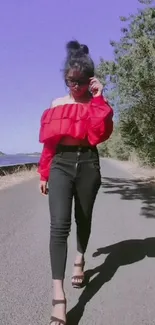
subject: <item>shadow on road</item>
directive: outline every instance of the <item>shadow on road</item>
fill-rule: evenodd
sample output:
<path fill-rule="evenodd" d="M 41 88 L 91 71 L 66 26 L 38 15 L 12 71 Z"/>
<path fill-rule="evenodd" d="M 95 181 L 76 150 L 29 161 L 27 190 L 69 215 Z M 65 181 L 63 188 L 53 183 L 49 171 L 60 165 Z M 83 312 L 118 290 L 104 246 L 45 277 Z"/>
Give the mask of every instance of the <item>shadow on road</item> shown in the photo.
<path fill-rule="evenodd" d="M 152 182 L 151 179 L 147 180 L 135 179 L 113 178 L 108 177 L 104 177 L 102 180 L 102 187 L 104 188 L 104 192 L 110 194 L 120 194 L 122 200 L 132 200 L 137 199 L 141 200 L 142 204 L 141 215 L 142 215 L 148 218 L 155 218 L 155 183 Z"/>
<path fill-rule="evenodd" d="M 95 257 L 99 256 L 102 254 L 108 254 L 105 260 L 102 264 L 91 270 L 86 271 L 86 276 L 88 280 L 88 284 L 83 291 L 76 306 L 69 311 L 67 315 L 67 325 L 78 325 L 83 315 L 86 305 L 94 296 L 106 282 L 110 281 L 120 266 L 134 263 L 144 259 L 146 256 L 151 257 L 155 257 L 155 238 L 147 238 L 143 240 L 139 239 L 123 241 L 107 247 L 100 248 L 92 255 Z M 96 276 L 91 281 L 90 280 L 91 276 Z"/>

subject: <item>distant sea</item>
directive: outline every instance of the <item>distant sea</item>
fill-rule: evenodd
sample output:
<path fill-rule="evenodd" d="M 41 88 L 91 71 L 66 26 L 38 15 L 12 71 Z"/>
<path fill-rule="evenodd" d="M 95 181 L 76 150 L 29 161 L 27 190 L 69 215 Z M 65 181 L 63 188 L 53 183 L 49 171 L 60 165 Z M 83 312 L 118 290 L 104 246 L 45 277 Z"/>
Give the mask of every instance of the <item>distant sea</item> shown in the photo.
<path fill-rule="evenodd" d="M 37 156 L 29 155 L 23 155 L 18 154 L 16 155 L 4 155 L 0 156 L 0 167 L 5 166 L 20 164 L 33 163 L 37 163 L 39 162 L 40 156 L 38 155 L 39 156 L 35 155 Z"/>

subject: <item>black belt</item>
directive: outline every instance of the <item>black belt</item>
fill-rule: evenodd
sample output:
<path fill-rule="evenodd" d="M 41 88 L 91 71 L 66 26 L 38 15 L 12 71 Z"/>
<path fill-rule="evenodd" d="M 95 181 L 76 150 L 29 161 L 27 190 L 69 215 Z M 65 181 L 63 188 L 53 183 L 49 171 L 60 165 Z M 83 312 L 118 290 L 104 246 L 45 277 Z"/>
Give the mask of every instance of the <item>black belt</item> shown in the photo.
<path fill-rule="evenodd" d="M 65 152 L 82 152 L 97 151 L 96 146 L 86 146 L 70 145 L 60 145 L 62 144 L 58 145 L 56 149 L 56 153 Z"/>

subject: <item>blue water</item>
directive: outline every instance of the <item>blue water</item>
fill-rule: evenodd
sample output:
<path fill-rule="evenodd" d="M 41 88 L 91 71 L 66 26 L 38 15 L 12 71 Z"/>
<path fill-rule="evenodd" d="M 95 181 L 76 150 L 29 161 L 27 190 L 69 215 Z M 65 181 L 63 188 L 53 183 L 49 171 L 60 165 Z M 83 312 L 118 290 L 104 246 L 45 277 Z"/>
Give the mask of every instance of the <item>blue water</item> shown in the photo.
<path fill-rule="evenodd" d="M 21 164 L 32 163 L 30 162 L 34 163 L 38 163 L 39 161 L 40 156 L 39 158 L 39 156 L 35 156 L 21 155 L 3 155 L 5 156 L 0 156 L 0 167 L 3 166 L 15 165 Z"/>

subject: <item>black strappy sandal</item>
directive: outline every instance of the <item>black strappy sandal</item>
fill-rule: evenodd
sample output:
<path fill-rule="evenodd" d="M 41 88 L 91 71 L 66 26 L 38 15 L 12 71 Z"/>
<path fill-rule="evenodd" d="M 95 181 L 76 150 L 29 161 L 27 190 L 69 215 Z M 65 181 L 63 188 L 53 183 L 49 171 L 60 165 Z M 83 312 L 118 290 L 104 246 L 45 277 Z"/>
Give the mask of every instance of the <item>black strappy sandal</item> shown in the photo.
<path fill-rule="evenodd" d="M 72 284 L 73 288 L 74 288 L 78 289 L 83 288 L 83 287 L 85 283 L 85 276 L 84 274 L 82 275 L 78 275 L 72 276 Z M 75 262 L 74 267 L 80 267 L 82 268 L 82 272 L 83 270 L 85 265 L 85 261 L 81 262 L 83 263 L 76 263 Z M 78 280 L 82 280 L 80 281 L 78 283 Z"/>
<path fill-rule="evenodd" d="M 65 321 L 58 318 L 54 316 L 51 316 L 50 323 L 49 325 L 53 325 L 51 324 L 56 322 L 60 325 L 66 325 L 66 322 Z M 53 299 L 52 303 L 53 307 L 57 305 L 58 304 L 65 304 L 66 306 L 66 299 L 62 300 L 57 300 Z"/>

